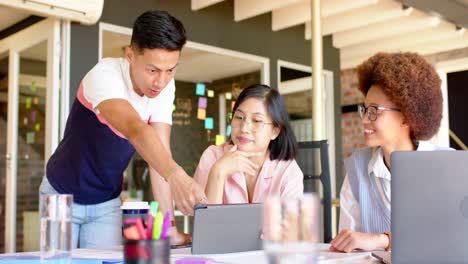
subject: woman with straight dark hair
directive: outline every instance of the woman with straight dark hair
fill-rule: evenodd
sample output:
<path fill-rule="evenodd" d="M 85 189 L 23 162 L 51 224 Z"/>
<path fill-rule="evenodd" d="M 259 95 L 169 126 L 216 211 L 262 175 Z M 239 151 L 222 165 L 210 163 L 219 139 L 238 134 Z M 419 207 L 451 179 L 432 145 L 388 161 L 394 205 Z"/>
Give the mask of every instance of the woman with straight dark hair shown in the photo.
<path fill-rule="evenodd" d="M 289 199 L 295 199 L 303 195 L 303 174 L 295 160 L 297 149 L 296 140 L 289 123 L 289 119 L 281 96 L 276 90 L 264 85 L 252 85 L 241 92 L 234 106 L 231 124 L 232 133 L 230 142 L 219 146 L 212 145 L 204 151 L 194 177 L 204 190 L 209 204 L 254 203 L 263 202 L 266 196 L 270 194 L 279 194 L 282 200 Z"/>

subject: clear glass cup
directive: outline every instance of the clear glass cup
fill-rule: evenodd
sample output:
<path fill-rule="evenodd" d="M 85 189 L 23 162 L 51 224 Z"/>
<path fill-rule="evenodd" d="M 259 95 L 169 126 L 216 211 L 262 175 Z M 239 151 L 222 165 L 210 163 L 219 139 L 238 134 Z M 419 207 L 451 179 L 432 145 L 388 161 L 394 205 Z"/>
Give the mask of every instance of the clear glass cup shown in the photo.
<path fill-rule="evenodd" d="M 40 208 L 39 212 L 40 220 L 40 255 L 41 263 L 46 264 L 71 264 L 72 238 L 72 216 L 73 196 L 69 194 L 48 194 L 40 196 Z"/>
<path fill-rule="evenodd" d="M 298 264 L 310 264 L 317 263 L 319 259 L 319 255 L 318 244 L 320 240 L 320 204 L 318 196 L 312 193 L 305 193 L 303 198 L 285 201 L 281 201 L 279 196 L 272 196 L 267 198 L 264 203 L 263 222 L 263 245 L 269 264 L 287 264 L 291 263 Z"/>
<path fill-rule="evenodd" d="M 124 260 L 126 264 L 170 264 L 170 239 L 163 239 L 159 240 L 124 240 Z"/>

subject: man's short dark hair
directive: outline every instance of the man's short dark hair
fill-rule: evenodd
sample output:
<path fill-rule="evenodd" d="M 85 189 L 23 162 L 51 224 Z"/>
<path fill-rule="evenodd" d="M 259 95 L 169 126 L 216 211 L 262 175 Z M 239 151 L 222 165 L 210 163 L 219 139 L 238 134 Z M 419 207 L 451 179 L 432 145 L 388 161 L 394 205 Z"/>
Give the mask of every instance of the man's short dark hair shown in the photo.
<path fill-rule="evenodd" d="M 133 48 L 142 53 L 144 49 L 163 49 L 171 51 L 180 51 L 186 42 L 186 32 L 182 23 L 177 19 L 165 11 L 153 10 L 155 11 L 147 11 L 139 16 L 134 23 L 132 36 L 131 40 L 131 44 Z"/>

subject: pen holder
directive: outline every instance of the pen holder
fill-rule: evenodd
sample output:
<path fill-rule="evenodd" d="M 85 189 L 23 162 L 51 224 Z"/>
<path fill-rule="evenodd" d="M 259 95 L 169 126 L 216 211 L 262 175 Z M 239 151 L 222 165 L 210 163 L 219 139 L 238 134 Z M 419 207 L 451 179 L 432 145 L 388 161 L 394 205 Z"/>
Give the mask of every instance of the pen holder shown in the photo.
<path fill-rule="evenodd" d="M 170 241 L 168 237 L 167 239 L 155 240 L 124 240 L 124 259 L 126 264 L 170 264 Z"/>

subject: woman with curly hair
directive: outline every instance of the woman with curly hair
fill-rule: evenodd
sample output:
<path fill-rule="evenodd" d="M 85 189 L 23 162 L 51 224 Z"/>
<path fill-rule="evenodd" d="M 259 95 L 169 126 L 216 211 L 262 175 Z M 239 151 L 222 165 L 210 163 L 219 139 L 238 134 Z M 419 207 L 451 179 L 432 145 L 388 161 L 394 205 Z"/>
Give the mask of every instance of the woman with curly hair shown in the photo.
<path fill-rule="evenodd" d="M 391 179 L 391 154 L 395 151 L 413 151 L 436 150 L 441 148 L 422 141 L 429 139 L 437 133 L 441 122 L 442 114 L 442 102 L 441 81 L 433 67 L 417 54 L 413 53 L 378 53 L 367 60 L 357 68 L 359 83 L 359 89 L 365 94 L 365 103 L 358 108 L 363 124 L 366 148 L 355 151 L 350 157 L 345 160 L 346 176 L 343 183 L 340 195 L 340 232 L 331 243 L 331 250 L 349 252 L 356 250 L 390 249 L 391 245 L 391 216 L 391 197 L 390 193 Z"/>

